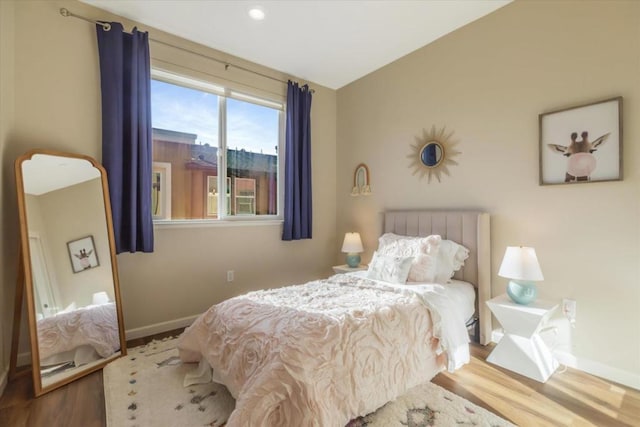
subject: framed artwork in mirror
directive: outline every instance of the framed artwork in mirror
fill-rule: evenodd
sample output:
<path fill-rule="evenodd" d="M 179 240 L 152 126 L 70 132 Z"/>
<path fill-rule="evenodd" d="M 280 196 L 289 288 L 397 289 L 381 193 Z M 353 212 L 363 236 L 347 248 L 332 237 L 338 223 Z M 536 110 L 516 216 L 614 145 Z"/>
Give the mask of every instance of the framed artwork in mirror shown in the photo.
<path fill-rule="evenodd" d="M 91 235 L 67 243 L 68 250 L 73 272 L 77 273 L 99 266 L 98 256 L 95 247 L 93 237 Z"/>
<path fill-rule="evenodd" d="M 427 176 L 428 183 L 430 183 L 432 176 L 441 183 L 441 174 L 450 175 L 449 167 L 458 164 L 453 158 L 462 153 L 454 148 L 458 141 L 453 140 L 453 131 L 449 132 L 443 127 L 438 130 L 432 125 L 430 132 L 423 128 L 423 135 L 420 137 L 416 137 L 416 143 L 411 145 L 412 153 L 407 156 L 411 161 L 410 167 L 413 168 L 413 175 L 418 174 L 420 178 Z"/>
<path fill-rule="evenodd" d="M 545 113 L 539 115 L 540 185 L 581 183 L 622 180 L 622 96 Z"/>

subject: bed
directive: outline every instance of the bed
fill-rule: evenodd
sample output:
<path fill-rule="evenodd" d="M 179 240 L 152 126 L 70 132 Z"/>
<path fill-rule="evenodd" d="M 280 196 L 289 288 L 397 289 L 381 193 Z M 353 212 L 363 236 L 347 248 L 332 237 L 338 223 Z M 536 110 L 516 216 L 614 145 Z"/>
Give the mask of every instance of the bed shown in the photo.
<path fill-rule="evenodd" d="M 384 212 L 383 233 L 391 232 L 402 235 L 415 236 L 439 235 L 443 238 L 453 240 L 467 247 L 470 251 L 469 256 L 462 269 L 457 271 L 453 278 L 471 283 L 475 287 L 477 295 L 475 306 L 475 317 L 478 323 L 473 340 L 483 345 L 487 345 L 491 340 L 491 314 L 485 302 L 491 299 L 491 282 L 490 223 L 490 215 L 482 211 L 468 210 L 446 210 L 440 211 L 406 210 Z"/>
<path fill-rule="evenodd" d="M 366 274 L 338 275 L 300 285 L 252 292 L 217 304 L 201 315 L 179 338 L 178 348 L 183 362 L 199 362 L 212 368 L 212 380 L 225 385 L 236 400 L 236 407 L 227 422 L 226 426 L 344 426 L 352 419 L 374 411 L 412 387 L 428 381 L 443 369 L 456 370 L 468 361 L 467 316 L 479 320 L 478 341 L 485 342 L 490 326 L 484 306 L 489 290 L 489 218 L 485 213 L 464 211 L 393 211 L 385 213 L 383 232 L 407 236 L 428 236 L 437 234 L 468 249 L 468 258 L 452 279 L 477 289 L 475 302 L 464 316 L 446 294 L 447 286 L 430 283 L 406 285 L 368 278 Z M 393 262 L 405 265 L 412 262 L 395 256 Z"/>
<path fill-rule="evenodd" d="M 111 302 L 103 304 L 86 306 L 45 318 L 37 321 L 38 345 L 41 366 L 45 367 L 73 361 L 76 367 L 101 358 L 109 357 L 120 349 L 120 341 L 115 303 Z"/>

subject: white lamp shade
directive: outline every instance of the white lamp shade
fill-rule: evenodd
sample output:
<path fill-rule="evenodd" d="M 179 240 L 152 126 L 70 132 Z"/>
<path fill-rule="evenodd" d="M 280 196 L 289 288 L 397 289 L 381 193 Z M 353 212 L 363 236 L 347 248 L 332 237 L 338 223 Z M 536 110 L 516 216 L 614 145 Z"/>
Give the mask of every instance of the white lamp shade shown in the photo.
<path fill-rule="evenodd" d="M 106 292 L 102 291 L 93 294 L 92 303 L 95 305 L 100 305 L 105 304 L 109 302 L 109 298 Z"/>
<path fill-rule="evenodd" d="M 345 236 L 342 247 L 342 252 L 347 253 L 360 253 L 364 251 L 360 235 L 356 232 L 345 233 Z"/>
<path fill-rule="evenodd" d="M 535 249 L 530 247 L 507 247 L 503 260 L 498 273 L 499 276 L 511 279 L 527 281 L 542 281 L 544 279 L 536 254 Z"/>

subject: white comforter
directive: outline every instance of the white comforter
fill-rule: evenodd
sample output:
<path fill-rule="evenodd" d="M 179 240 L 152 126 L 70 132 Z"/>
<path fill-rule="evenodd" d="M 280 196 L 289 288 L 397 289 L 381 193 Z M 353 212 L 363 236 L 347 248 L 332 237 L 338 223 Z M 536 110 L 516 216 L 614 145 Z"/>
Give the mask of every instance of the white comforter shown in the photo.
<path fill-rule="evenodd" d="M 38 320 L 37 324 L 39 359 L 44 360 L 54 355 L 76 349 L 81 346 L 91 346 L 102 357 L 108 357 L 120 349 L 120 341 L 115 302 L 101 305 L 93 305 L 79 308 L 69 312 Z"/>
<path fill-rule="evenodd" d="M 236 400 L 236 406 L 227 423 L 227 427 L 246 426 L 343 426 L 354 418 L 370 413 L 415 385 L 428 381 L 444 367 L 446 354 L 450 371 L 468 361 L 468 339 L 463 318 L 438 286 L 419 291 L 407 287 L 401 288 L 350 275 L 336 275 L 326 280 L 276 289 L 254 292 L 225 301 L 212 307 L 195 321 L 180 338 L 178 346 L 182 360 L 186 362 L 198 362 L 203 356 L 213 368 L 215 377 L 227 387 Z"/>

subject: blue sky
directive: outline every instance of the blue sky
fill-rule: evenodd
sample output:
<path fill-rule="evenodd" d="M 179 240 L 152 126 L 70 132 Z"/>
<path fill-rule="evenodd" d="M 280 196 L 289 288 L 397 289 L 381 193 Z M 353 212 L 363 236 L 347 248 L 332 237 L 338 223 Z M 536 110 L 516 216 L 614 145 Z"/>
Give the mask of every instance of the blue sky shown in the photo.
<path fill-rule="evenodd" d="M 218 96 L 216 95 L 155 80 L 151 81 L 152 120 L 152 127 L 197 134 L 197 143 L 218 146 Z M 227 103 L 227 149 L 244 149 L 252 152 L 270 154 L 276 154 L 275 148 L 278 142 L 278 110 L 228 98 Z"/>

